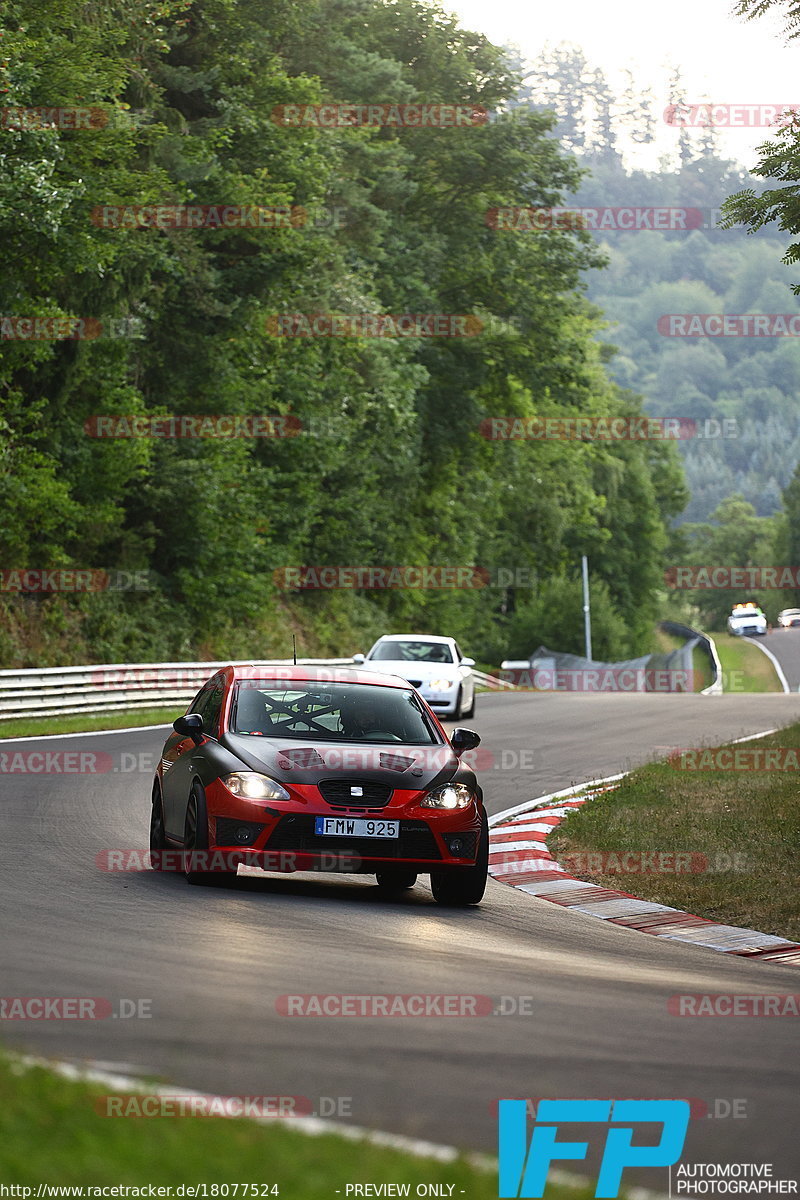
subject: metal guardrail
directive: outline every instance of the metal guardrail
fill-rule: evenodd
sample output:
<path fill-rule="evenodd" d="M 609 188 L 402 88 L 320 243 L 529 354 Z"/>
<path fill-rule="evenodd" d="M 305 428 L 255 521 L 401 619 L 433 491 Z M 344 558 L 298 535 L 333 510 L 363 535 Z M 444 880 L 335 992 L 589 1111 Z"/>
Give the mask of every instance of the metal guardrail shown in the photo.
<path fill-rule="evenodd" d="M 231 659 L 217 662 L 89 665 L 82 666 L 0 671 L 0 718 L 35 717 L 163 707 L 189 702 L 203 684 L 220 667 L 231 664 Z M 298 659 L 298 665 L 337 666 L 354 666 L 352 658 L 328 659 Z M 472 671 L 479 685 L 495 690 L 513 686 L 482 672 Z M 239 660 L 232 664 L 262 666 L 292 665 L 292 659 L 277 660 Z"/>
<path fill-rule="evenodd" d="M 659 622 L 659 626 L 665 633 L 684 638 L 697 644 L 707 653 L 711 664 L 712 676 L 712 683 L 700 692 L 701 695 L 718 695 L 723 694 L 723 673 L 716 646 L 712 638 L 688 626 L 675 622 L 667 620 Z"/>

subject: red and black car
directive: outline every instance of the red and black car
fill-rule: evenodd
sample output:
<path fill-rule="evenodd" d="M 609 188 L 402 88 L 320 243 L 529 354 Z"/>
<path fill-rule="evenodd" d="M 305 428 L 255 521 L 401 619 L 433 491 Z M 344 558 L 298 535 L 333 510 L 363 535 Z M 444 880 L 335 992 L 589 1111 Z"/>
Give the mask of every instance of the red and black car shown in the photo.
<path fill-rule="evenodd" d="M 361 670 L 282 666 L 227 666 L 216 673 L 199 692 L 165 744 L 153 787 L 150 843 L 152 852 L 180 849 L 185 876 L 191 883 L 211 883 L 235 875 L 241 862 L 276 871 L 316 870 L 374 874 L 381 889 L 395 893 L 413 886 L 419 873 L 429 873 L 434 899 L 446 905 L 478 904 L 485 890 L 488 859 L 488 826 L 481 787 L 460 756 L 480 743 L 477 733 L 457 728 L 449 738 L 431 708 L 405 680 Z"/>

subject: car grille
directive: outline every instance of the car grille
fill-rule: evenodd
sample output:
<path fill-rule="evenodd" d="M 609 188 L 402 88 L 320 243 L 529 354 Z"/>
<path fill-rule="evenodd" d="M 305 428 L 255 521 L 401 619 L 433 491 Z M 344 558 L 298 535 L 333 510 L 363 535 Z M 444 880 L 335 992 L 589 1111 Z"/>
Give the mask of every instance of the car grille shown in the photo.
<path fill-rule="evenodd" d="M 413 687 L 418 688 L 422 686 L 422 680 L 409 679 L 408 681 Z"/>
<path fill-rule="evenodd" d="M 389 803 L 394 789 L 387 783 L 357 779 L 328 779 L 319 781 L 317 785 L 322 796 L 331 807 L 339 809 L 381 810 Z M 355 787 L 360 788 L 363 793 L 360 797 L 351 795 L 351 789 Z"/>
<path fill-rule="evenodd" d="M 282 818 L 268 841 L 266 848 L 270 850 L 322 853 L 339 852 L 366 858 L 377 857 L 383 858 L 442 859 L 434 837 L 425 821 L 400 821 L 400 838 L 391 839 L 321 836 L 315 833 L 315 817 L 307 815 L 287 815 Z"/>

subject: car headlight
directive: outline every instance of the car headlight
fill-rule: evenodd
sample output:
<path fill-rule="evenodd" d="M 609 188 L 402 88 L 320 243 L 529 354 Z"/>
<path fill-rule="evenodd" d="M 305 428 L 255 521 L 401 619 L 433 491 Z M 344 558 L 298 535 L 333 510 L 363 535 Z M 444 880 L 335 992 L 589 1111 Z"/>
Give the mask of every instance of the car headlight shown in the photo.
<path fill-rule="evenodd" d="M 428 687 L 435 691 L 448 691 L 453 685 L 455 681 L 445 678 L 432 679 Z"/>
<path fill-rule="evenodd" d="M 424 796 L 420 803 L 424 807 L 453 810 L 467 807 L 474 799 L 474 793 L 466 784 L 456 783 L 442 786 Z"/>
<path fill-rule="evenodd" d="M 235 796 L 251 800 L 290 800 L 290 794 L 276 781 L 262 774 L 254 772 L 236 772 L 221 777 L 221 781 L 228 790 Z"/>

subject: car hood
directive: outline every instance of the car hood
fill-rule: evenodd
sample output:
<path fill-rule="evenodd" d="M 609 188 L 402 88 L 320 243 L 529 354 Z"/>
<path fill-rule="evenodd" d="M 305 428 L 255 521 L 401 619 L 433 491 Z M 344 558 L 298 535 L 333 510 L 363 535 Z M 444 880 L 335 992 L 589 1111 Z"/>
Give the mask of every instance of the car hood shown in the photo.
<path fill-rule="evenodd" d="M 395 789 L 426 790 L 450 780 L 462 765 L 450 745 L 427 746 L 391 744 L 305 742 L 292 739 L 278 739 L 228 733 L 219 742 L 251 769 L 288 784 L 316 784 L 321 780 L 333 778 L 358 778 L 388 784 Z"/>
<path fill-rule="evenodd" d="M 444 676 L 451 677 L 458 672 L 458 665 L 453 663 L 413 662 L 406 660 L 382 660 L 375 662 L 367 662 L 363 664 L 365 668 L 373 671 L 395 675 L 407 680 L 413 679 L 428 680 Z"/>

